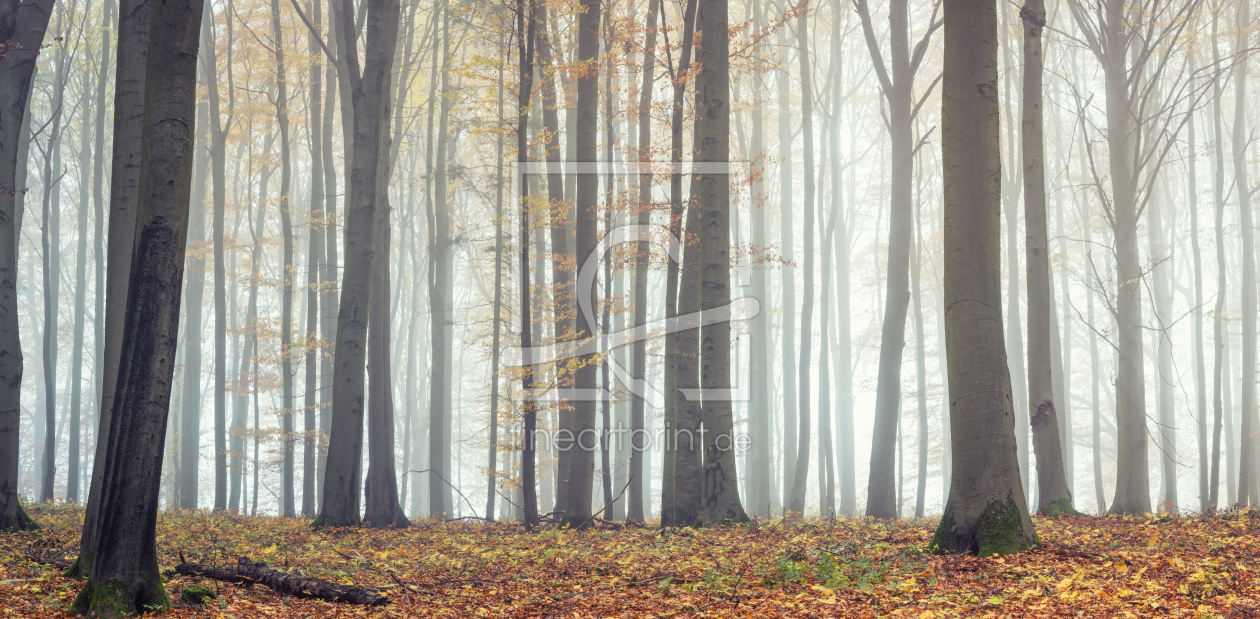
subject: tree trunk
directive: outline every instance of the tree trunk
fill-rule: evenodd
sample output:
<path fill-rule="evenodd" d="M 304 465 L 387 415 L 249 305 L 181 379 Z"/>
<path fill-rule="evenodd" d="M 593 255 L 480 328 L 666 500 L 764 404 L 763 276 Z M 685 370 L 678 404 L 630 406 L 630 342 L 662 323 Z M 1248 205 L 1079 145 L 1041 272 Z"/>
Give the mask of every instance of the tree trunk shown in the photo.
<path fill-rule="evenodd" d="M 678 364 L 683 358 L 681 348 L 685 331 L 677 330 L 665 338 L 664 373 L 665 408 L 663 416 L 664 433 L 661 505 L 661 527 L 692 523 L 694 519 L 681 523 L 676 520 L 677 435 L 681 430 L 681 408 L 685 403 L 678 390 L 681 385 L 682 371 Z M 696 0 L 687 0 L 684 10 L 680 58 L 678 65 L 671 70 L 673 93 L 671 109 L 671 162 L 681 162 L 683 150 L 683 99 L 687 82 L 682 76 L 688 75 L 691 60 Z M 676 168 L 671 175 L 669 231 L 673 239 L 682 240 L 683 227 L 682 174 Z M 675 258 L 667 263 L 665 314 L 667 320 L 676 319 L 681 313 L 679 282 L 681 270 L 679 262 Z"/>
<path fill-rule="evenodd" d="M 317 527 L 351 526 L 360 524 L 360 489 L 363 423 L 365 351 L 368 333 L 372 267 L 378 249 L 376 245 L 377 208 L 387 211 L 388 205 L 380 190 L 379 175 L 385 134 L 388 129 L 388 79 L 393 63 L 400 9 L 397 0 L 369 0 L 368 7 L 365 59 L 361 75 L 353 23 L 353 8 L 349 2 L 343 3 L 337 21 L 339 36 L 351 79 L 353 108 L 353 166 L 346 193 L 346 256 L 338 315 L 332 428 L 321 510 L 313 525 Z"/>
<path fill-rule="evenodd" d="M 1256 291 L 1253 217 L 1250 198 L 1253 190 L 1249 182 L 1247 151 L 1249 140 L 1246 124 L 1248 100 L 1247 89 L 1248 53 L 1243 53 L 1234 65 L 1235 109 L 1233 128 L 1233 166 L 1239 205 L 1239 222 L 1241 229 L 1241 288 L 1240 293 L 1242 313 L 1241 394 L 1241 411 L 1239 464 L 1238 503 L 1244 505 L 1260 505 L 1260 497 L 1253 494 L 1256 440 L 1254 436 L 1256 412 Z M 1236 27 L 1237 37 L 1236 50 L 1246 49 L 1248 45 L 1248 30 L 1251 26 L 1250 2 L 1242 1 L 1238 3 Z"/>
<path fill-rule="evenodd" d="M 651 447 L 647 442 L 638 441 L 645 424 L 646 398 L 638 392 L 632 396 L 629 493 L 627 521 L 641 523 L 645 520 L 645 505 L 644 480 L 651 475 L 644 452 Z M 653 99 L 656 56 L 657 16 L 660 0 L 650 0 L 648 6 L 645 48 L 642 69 L 642 81 L 638 111 L 638 130 L 637 163 L 651 159 L 651 108 Z M 635 249 L 634 312 L 633 322 L 635 327 L 647 324 L 648 294 L 648 265 L 650 251 L 647 239 L 641 237 Z M 637 224 L 642 228 L 651 225 L 651 199 L 652 177 L 650 171 L 641 171 L 638 178 L 639 187 Z M 647 340 L 641 339 L 635 343 L 633 354 L 633 375 L 636 381 L 647 381 L 646 366 Z"/>
<path fill-rule="evenodd" d="M 787 71 L 790 45 L 787 39 L 787 29 L 782 28 L 778 30 L 779 68 L 776 72 L 776 82 L 778 93 L 780 209 L 780 252 L 783 263 L 780 271 L 782 296 L 781 301 L 782 321 L 781 325 L 782 343 L 781 357 L 783 396 L 783 445 L 781 463 L 783 474 L 783 507 L 788 509 L 789 495 L 794 490 L 794 477 L 797 467 L 798 434 L 796 344 L 796 315 L 797 311 L 794 258 L 794 203 L 793 192 L 794 182 L 792 174 L 793 134 L 791 128 L 791 105 L 790 101 L 791 79 Z M 802 94 L 803 100 L 809 94 Z"/>
<path fill-rule="evenodd" d="M 804 215 L 803 235 L 805 244 L 803 260 L 804 280 L 800 331 L 801 335 L 798 377 L 797 429 L 798 433 L 796 458 L 788 510 L 798 517 L 803 517 L 808 475 L 810 443 L 810 405 L 811 397 L 810 380 L 812 335 L 812 319 L 814 299 L 814 203 L 815 183 L 812 105 L 814 94 L 812 90 L 807 28 L 808 12 L 801 12 L 797 19 L 797 44 L 800 56 L 802 99 L 801 103 L 803 147 Z"/>
<path fill-rule="evenodd" d="M 308 34 L 307 52 L 311 60 L 309 68 L 309 146 L 311 159 L 309 216 L 310 228 L 308 241 L 306 291 L 308 309 L 304 338 L 306 351 L 305 360 L 303 423 L 303 452 L 302 515 L 314 517 L 316 513 L 316 458 L 319 442 L 319 430 L 316 418 L 319 405 L 317 401 L 319 360 L 319 348 L 316 344 L 320 314 L 320 269 L 324 260 L 324 226 L 328 225 L 324 211 L 324 168 L 322 143 L 322 115 L 321 102 L 322 84 L 319 57 L 319 39 L 314 32 Z M 307 12 L 311 15 L 316 29 L 321 28 L 321 2 L 307 2 Z"/>
<path fill-rule="evenodd" d="M 722 392 L 731 388 L 731 324 L 728 319 L 705 324 L 701 330 L 701 387 L 705 393 L 702 412 L 705 434 L 701 435 L 704 452 L 703 477 L 698 525 L 711 526 L 748 521 L 738 491 L 732 402 Z M 699 163 L 724 164 L 729 160 L 730 106 L 728 0 L 705 0 L 699 7 L 697 31 L 707 35 L 699 47 L 697 59 L 702 68 L 697 86 L 699 96 L 697 158 Z M 702 280 L 701 309 L 710 313 L 730 311 L 730 217 L 729 174 L 703 172 L 692 180 L 701 215 Z M 807 185 L 807 204 L 812 204 L 811 185 Z M 811 143 L 806 137 L 807 150 Z"/>
<path fill-rule="evenodd" d="M 1221 88 L 1219 72 L 1213 72 L 1212 90 L 1213 94 L 1212 114 L 1213 124 L 1213 163 L 1214 222 L 1217 275 L 1217 290 L 1213 313 L 1213 344 L 1214 348 L 1213 397 L 1213 438 L 1209 487 L 1208 510 L 1214 512 L 1218 505 L 1220 479 L 1221 441 L 1223 419 L 1226 413 L 1223 390 L 1228 388 L 1224 376 L 1226 363 L 1227 327 L 1224 317 L 1227 294 L 1227 273 L 1224 238 L 1224 214 L 1225 194 Z M 1212 21 L 1212 57 L 1214 65 L 1220 64 L 1218 13 L 1214 11 Z"/>
<path fill-rule="evenodd" d="M 450 488 L 442 479 L 451 480 L 451 429 L 452 413 L 450 409 L 450 360 L 452 348 L 451 303 L 450 207 L 447 195 L 447 159 L 448 127 L 451 103 L 448 66 L 449 60 L 449 9 L 443 9 L 442 64 L 440 109 L 433 168 L 430 173 L 434 176 L 429 252 L 432 360 L 431 365 L 430 394 L 429 468 L 435 471 L 428 476 L 443 478 L 430 480 L 430 514 L 438 518 L 450 517 L 454 509 Z"/>
<path fill-rule="evenodd" d="M 282 247 L 280 353 L 282 393 L 281 400 L 281 451 L 282 459 L 281 482 L 281 514 L 285 517 L 295 517 L 295 510 L 294 397 L 292 361 L 293 283 L 293 237 L 289 197 L 291 181 L 289 136 L 288 93 L 283 50 L 283 35 L 280 24 L 279 0 L 270 0 L 273 46 L 276 62 L 276 83 L 277 95 L 275 101 L 277 121 L 280 137 L 281 162 L 279 208 Z"/>
<path fill-rule="evenodd" d="M 206 56 L 203 62 L 206 71 L 210 112 L 211 160 L 213 184 L 213 221 L 215 277 L 215 363 L 214 438 L 215 490 L 214 509 L 219 510 L 227 507 L 228 471 L 227 467 L 228 433 L 226 414 L 227 378 L 226 339 L 228 320 L 227 316 L 224 218 L 226 209 L 226 181 L 225 174 L 226 142 L 232 123 L 234 92 L 232 65 L 233 39 L 232 18 L 227 18 L 226 23 L 228 57 L 226 62 L 229 102 L 229 114 L 226 122 L 222 119 L 218 88 L 217 47 L 212 26 L 203 30 L 203 52 Z M 226 14 L 234 14 L 233 1 L 228 0 Z"/>
<path fill-rule="evenodd" d="M 570 465 L 565 493 L 566 507 L 562 520 L 563 525 L 577 527 L 590 520 L 593 480 L 594 452 L 578 445 L 568 458 Z M 596 142 L 599 92 L 596 71 L 587 71 L 577 79 L 577 120 L 575 157 L 578 162 L 593 162 L 597 160 Z M 576 264 L 585 264 L 597 245 L 598 174 L 579 174 L 577 179 Z M 593 63 L 599 54 L 601 6 L 596 0 L 580 0 L 584 12 L 578 18 L 577 57 L 578 63 Z M 575 444 L 584 436 L 595 432 L 594 401 L 584 398 L 574 402 L 570 431 Z M 592 393 L 595 388 L 595 353 L 580 356 L 580 366 L 575 373 L 575 386 L 578 392 Z M 579 342 L 594 337 L 596 325 L 591 323 L 593 319 L 580 312 L 576 315 L 575 338 Z M 576 289 L 575 298 L 589 297 L 593 292 L 589 289 Z"/>
<path fill-rule="evenodd" d="M 61 162 L 63 105 L 66 65 L 64 39 L 57 43 L 50 105 L 51 111 L 48 141 L 44 151 L 41 230 L 43 305 L 42 353 L 45 425 L 42 464 L 41 502 L 53 502 L 57 452 L 56 411 L 57 392 L 56 387 L 59 323 L 58 317 L 60 281 L 60 179 L 63 171 Z M 60 30 L 62 16 L 57 25 Z"/>
<path fill-rule="evenodd" d="M 143 134 L 144 152 L 139 168 L 140 185 L 134 248 L 117 384 L 115 402 L 104 461 L 97 464 L 104 470 L 97 542 L 90 577 L 72 606 L 76 612 L 99 617 L 119 617 L 150 609 L 167 610 L 171 605 L 163 587 L 156 556 L 156 524 L 161 465 L 174 367 L 189 208 L 195 128 L 198 38 L 203 12 L 200 0 L 185 3 L 153 4 L 150 32 L 162 35 L 149 37 L 146 58 Z M 128 36 L 142 35 L 145 31 L 131 28 L 120 31 L 120 59 Z"/>
<path fill-rule="evenodd" d="M 25 162 L 13 145 L 22 143 L 23 117 L 29 115 L 29 99 L 38 50 L 42 44 L 53 4 L 52 0 L 27 0 L 20 2 L 10 2 L 0 7 L 0 39 L 28 51 L 12 50 L 0 57 L 0 190 L 0 209 L 0 344 L 0 481 L 0 531 L 24 530 L 38 527 L 21 508 L 18 496 L 19 461 L 20 395 L 23 367 L 19 332 L 16 282 L 17 248 L 20 238 L 20 218 L 16 212 L 18 197 L 26 188 L 17 184 L 19 166 L 25 167 Z"/>
<path fill-rule="evenodd" d="M 103 380 L 106 307 L 105 234 L 104 164 L 108 156 L 105 151 L 105 129 L 106 85 L 110 62 L 110 38 L 102 34 L 96 93 L 92 190 L 94 210 L 94 255 L 95 273 L 94 354 L 93 389 L 89 399 L 95 399 L 96 414 L 91 451 L 95 454 L 101 435 L 99 428 L 108 413 L 100 405 L 100 399 L 104 386 Z M 104 3 L 102 33 L 108 32 L 116 17 L 117 7 L 113 0 L 108 0 Z M 115 111 L 122 108 L 123 98 L 119 95 L 113 102 Z M 74 572 L 80 565 L 78 560 L 67 573 Z M 81 540 L 89 537 L 86 525 Z M 93 472 L 88 478 L 93 479 L 95 474 L 93 465 Z M 95 511 L 93 505 L 87 513 Z M 94 482 L 88 481 L 89 489 Z M 115 136 L 116 144 L 120 136 Z"/>
<path fill-rule="evenodd" d="M 967 552 L 983 556 L 1015 553 L 1040 543 L 1027 511 L 1016 452 L 1014 414 L 1002 326 L 1000 266 L 1001 171 L 998 122 L 996 1 L 992 0 L 960 0 L 944 8 L 944 70 L 942 100 L 942 144 L 944 175 L 944 280 L 953 470 L 949 500 L 930 547 L 939 552 Z M 979 178 L 992 180 L 977 184 Z"/>
<path fill-rule="evenodd" d="M 893 0 L 889 10 L 891 63 L 888 71 L 879 56 L 869 14 L 864 0 L 858 6 L 866 38 L 876 65 L 884 95 L 890 107 L 891 159 L 891 189 L 889 215 L 888 277 L 883 316 L 868 494 L 867 515 L 886 519 L 897 518 L 894 476 L 897 432 L 901 405 L 901 371 L 905 342 L 905 332 L 909 301 L 909 259 L 913 218 L 911 194 L 913 166 L 912 123 L 913 72 L 908 39 L 908 4 L 906 0 Z"/>
<path fill-rule="evenodd" d="M 82 577 L 91 574 L 96 556 L 105 466 L 121 352 L 135 233 L 140 179 L 140 162 L 143 134 L 146 51 L 151 7 L 147 0 L 123 0 L 119 5 L 118 48 L 114 102 L 111 190 L 110 194 L 108 276 L 105 307 L 103 352 L 100 360 L 101 402 L 93 469 L 77 561 L 66 571 L 67 576 Z M 0 244 L 0 260 L 6 255 Z M 0 337 L 5 323 L 0 319 Z"/>
<path fill-rule="evenodd" d="M 1042 80 L 1043 68 L 1041 35 L 1045 26 L 1046 14 L 1043 0 L 1027 0 L 1020 13 L 1023 24 L 1023 73 L 1021 146 L 1023 167 L 1026 244 L 1028 372 L 1029 411 L 1037 466 L 1038 512 L 1055 516 L 1064 511 L 1074 512 L 1064 466 L 1063 446 L 1054 394 L 1051 336 L 1052 328 L 1052 302 L 1043 136 Z M 1013 297 L 1018 292 L 1013 288 L 1009 292 Z"/>

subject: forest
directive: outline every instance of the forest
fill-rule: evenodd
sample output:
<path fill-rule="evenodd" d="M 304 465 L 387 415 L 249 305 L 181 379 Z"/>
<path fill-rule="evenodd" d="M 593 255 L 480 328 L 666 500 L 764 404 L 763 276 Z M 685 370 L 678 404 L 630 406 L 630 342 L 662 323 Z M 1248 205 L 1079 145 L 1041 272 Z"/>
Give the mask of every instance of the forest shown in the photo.
<path fill-rule="evenodd" d="M 1260 99 L 1248 87 L 1260 74 L 1260 6 L 1239 0 L 0 0 L 0 611 L 17 616 L 465 616 L 1260 617 L 1260 407 L 1257 403 L 1257 253 L 1252 202 L 1260 187 Z"/>

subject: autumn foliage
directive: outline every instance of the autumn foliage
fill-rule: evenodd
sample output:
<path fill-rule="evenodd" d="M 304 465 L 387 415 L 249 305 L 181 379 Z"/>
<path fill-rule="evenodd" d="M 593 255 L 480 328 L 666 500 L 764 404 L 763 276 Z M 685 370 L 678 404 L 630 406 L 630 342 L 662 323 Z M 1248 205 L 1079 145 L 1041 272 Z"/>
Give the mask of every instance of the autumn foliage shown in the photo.
<path fill-rule="evenodd" d="M 158 529 L 159 557 L 175 607 L 172 617 L 231 617 L 241 619 L 356 616 L 539 617 L 745 616 L 760 617 L 1260 617 L 1256 561 L 1260 550 L 1260 512 L 1243 510 L 1202 517 L 1101 518 L 1077 516 L 1036 520 L 1044 547 L 1006 557 L 936 556 L 925 551 L 935 523 L 929 520 L 893 524 L 870 521 L 775 522 L 715 529 L 604 528 L 578 533 L 550 528 L 531 534 L 512 524 L 488 525 L 472 521 L 424 522 L 406 530 L 312 530 L 304 520 L 203 513 L 161 514 Z M 83 513 L 78 508 L 35 508 L 43 530 L 0 537 L 0 611 L 4 616 L 61 617 L 82 584 L 30 558 L 71 559 Z M 286 597 L 262 586 L 249 587 L 175 575 L 182 554 L 186 561 L 228 567 L 244 556 L 290 573 L 373 589 L 390 598 L 388 607 L 366 607 Z"/>

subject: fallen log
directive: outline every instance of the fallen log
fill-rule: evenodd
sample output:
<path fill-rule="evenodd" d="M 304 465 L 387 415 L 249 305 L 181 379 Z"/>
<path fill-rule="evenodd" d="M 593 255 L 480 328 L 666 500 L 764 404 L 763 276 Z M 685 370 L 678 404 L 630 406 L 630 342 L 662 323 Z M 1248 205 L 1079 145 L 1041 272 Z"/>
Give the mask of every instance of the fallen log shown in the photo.
<path fill-rule="evenodd" d="M 389 599 L 377 593 L 361 587 L 336 584 L 321 579 L 301 577 L 273 570 L 264 563 L 251 561 L 245 557 L 240 557 L 236 568 L 220 568 L 184 562 L 175 567 L 175 573 L 186 576 L 198 576 L 224 582 L 247 585 L 260 584 L 282 594 L 301 598 L 316 599 L 332 602 L 373 606 L 382 606 L 390 603 Z"/>

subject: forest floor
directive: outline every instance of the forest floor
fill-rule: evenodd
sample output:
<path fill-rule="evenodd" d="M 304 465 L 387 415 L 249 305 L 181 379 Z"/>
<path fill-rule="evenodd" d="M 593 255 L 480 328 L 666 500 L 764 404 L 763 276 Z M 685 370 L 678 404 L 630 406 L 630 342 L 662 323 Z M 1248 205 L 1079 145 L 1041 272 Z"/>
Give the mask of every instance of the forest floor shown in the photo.
<path fill-rule="evenodd" d="M 312 531 L 306 520 L 205 513 L 160 514 L 158 526 L 158 560 L 165 571 L 185 559 L 195 563 L 231 567 L 241 555 L 284 571 L 375 589 L 391 599 L 387 607 L 367 607 L 285 597 L 263 586 L 247 587 L 169 574 L 167 588 L 177 606 L 169 616 L 256 619 L 275 617 L 644 617 L 648 616 L 755 617 L 1177 617 L 1260 618 L 1260 512 L 1239 509 L 1210 517 L 1105 518 L 1078 516 L 1035 520 L 1044 547 L 1012 556 L 984 558 L 926 554 L 934 519 L 893 524 L 858 520 L 820 521 L 664 532 L 656 528 L 604 528 L 578 533 L 548 529 L 530 535 L 509 524 L 421 521 L 406 530 Z M 75 507 L 32 507 L 32 516 L 44 526 L 40 531 L 0 536 L 0 616 L 61 617 L 82 585 L 53 567 L 32 561 L 30 555 L 73 559 L 83 512 Z M 217 591 L 219 597 L 199 607 L 181 602 L 180 590 L 194 583 Z"/>

